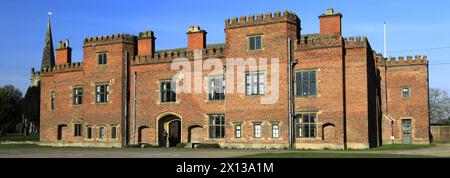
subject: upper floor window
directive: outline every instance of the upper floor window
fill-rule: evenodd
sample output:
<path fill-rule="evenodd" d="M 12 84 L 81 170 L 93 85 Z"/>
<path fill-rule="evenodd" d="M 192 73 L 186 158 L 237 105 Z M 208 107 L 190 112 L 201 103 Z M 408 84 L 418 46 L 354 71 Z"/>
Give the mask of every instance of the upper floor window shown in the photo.
<path fill-rule="evenodd" d="M 216 115 L 209 115 L 209 138 L 225 138 L 225 117 L 223 114 L 220 114 Z"/>
<path fill-rule="evenodd" d="M 259 123 L 255 123 L 253 126 L 254 139 L 255 138 L 261 138 L 261 124 Z"/>
<path fill-rule="evenodd" d="M 218 77 L 213 77 L 209 79 L 209 87 L 208 85 L 209 91 L 209 100 L 224 100 L 225 96 L 225 81 L 222 76 Z"/>
<path fill-rule="evenodd" d="M 51 91 L 50 101 L 51 99 L 50 104 L 50 110 L 53 111 L 54 111 L 55 107 L 55 102 L 56 92 L 55 91 Z"/>
<path fill-rule="evenodd" d="M 107 84 L 99 84 L 101 85 L 96 85 L 96 103 L 104 103 L 109 102 L 109 85 Z"/>
<path fill-rule="evenodd" d="M 171 81 L 163 81 L 159 84 L 161 85 L 160 88 L 161 102 L 176 102 L 176 83 Z"/>
<path fill-rule="evenodd" d="M 82 125 L 80 124 L 74 124 L 74 136 L 82 136 Z"/>
<path fill-rule="evenodd" d="M 262 40 L 261 36 L 251 36 L 253 37 L 249 37 L 249 49 L 252 50 L 257 50 L 262 49 Z"/>
<path fill-rule="evenodd" d="M 279 124 L 273 124 L 272 127 L 272 138 L 279 138 Z"/>
<path fill-rule="evenodd" d="M 73 91 L 73 104 L 76 105 L 80 105 L 82 104 L 83 88 L 74 88 Z"/>
<path fill-rule="evenodd" d="M 264 95 L 265 78 L 264 73 L 247 73 L 246 76 L 246 95 Z"/>
<path fill-rule="evenodd" d="M 296 73 L 296 96 L 315 96 L 317 95 L 316 78 L 316 70 L 307 70 L 303 71 L 300 71 Z"/>
<path fill-rule="evenodd" d="M 317 134 L 316 123 L 317 125 L 316 113 L 304 113 L 296 115 L 295 120 L 296 137 L 299 138 L 315 138 Z"/>
<path fill-rule="evenodd" d="M 405 98 L 410 96 L 410 88 L 406 87 L 404 88 L 402 88 L 402 97 L 404 97 Z"/>
<path fill-rule="evenodd" d="M 105 52 L 100 52 L 102 53 L 97 53 L 98 66 L 99 65 L 103 65 L 107 64 L 107 53 Z"/>

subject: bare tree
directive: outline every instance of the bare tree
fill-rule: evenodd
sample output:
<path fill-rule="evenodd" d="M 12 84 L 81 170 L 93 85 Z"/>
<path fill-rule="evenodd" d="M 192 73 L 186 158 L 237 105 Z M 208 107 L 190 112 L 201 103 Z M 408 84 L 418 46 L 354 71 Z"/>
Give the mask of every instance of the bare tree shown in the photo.
<path fill-rule="evenodd" d="M 430 108 L 430 114 L 431 122 L 433 123 L 437 123 L 442 120 L 448 118 L 450 113 L 450 99 L 449 99 L 447 91 L 446 91 L 442 89 L 434 88 L 430 88 L 430 94 L 429 98 Z"/>

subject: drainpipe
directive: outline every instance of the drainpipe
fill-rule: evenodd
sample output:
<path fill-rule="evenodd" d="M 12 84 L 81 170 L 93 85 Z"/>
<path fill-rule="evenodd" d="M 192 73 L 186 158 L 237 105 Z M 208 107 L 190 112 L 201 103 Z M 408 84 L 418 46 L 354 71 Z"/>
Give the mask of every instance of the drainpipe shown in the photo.
<path fill-rule="evenodd" d="M 128 132 L 129 134 L 128 121 L 128 92 L 129 88 L 128 83 L 128 58 L 129 56 L 128 51 L 125 51 L 124 58 L 124 66 L 125 70 L 124 83 L 125 88 L 126 88 L 124 92 L 124 99 L 123 97 L 124 103 L 124 135 L 125 139 L 124 140 L 122 136 L 122 141 L 123 145 L 125 145 L 129 144 L 129 137 Z"/>
<path fill-rule="evenodd" d="M 289 107 L 288 116 L 289 138 L 289 149 L 294 149 L 294 129 L 293 124 L 294 108 L 294 104 L 293 87 L 292 71 L 294 67 L 298 62 L 297 60 L 292 60 L 291 57 L 291 51 L 292 53 L 291 46 L 291 38 L 288 38 L 288 97 L 289 101 L 288 103 Z"/>
<path fill-rule="evenodd" d="M 133 93 L 133 126 L 134 124 L 133 129 L 133 135 L 134 143 L 137 144 L 136 137 L 136 124 L 137 126 L 136 121 L 137 121 L 136 112 L 136 84 L 137 76 L 137 72 L 135 72 L 134 75 L 134 79 L 133 84 L 134 88 Z"/>

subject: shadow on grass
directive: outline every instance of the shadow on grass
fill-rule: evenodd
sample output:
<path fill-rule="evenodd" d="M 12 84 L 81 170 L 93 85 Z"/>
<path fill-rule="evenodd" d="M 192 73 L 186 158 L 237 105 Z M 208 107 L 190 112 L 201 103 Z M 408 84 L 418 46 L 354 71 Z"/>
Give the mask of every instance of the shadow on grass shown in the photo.
<path fill-rule="evenodd" d="M 360 153 L 320 153 L 300 152 L 292 152 L 288 153 L 266 153 L 250 155 L 246 155 L 237 158 L 433 158 L 430 156 L 411 155 L 393 154 L 382 154 Z"/>

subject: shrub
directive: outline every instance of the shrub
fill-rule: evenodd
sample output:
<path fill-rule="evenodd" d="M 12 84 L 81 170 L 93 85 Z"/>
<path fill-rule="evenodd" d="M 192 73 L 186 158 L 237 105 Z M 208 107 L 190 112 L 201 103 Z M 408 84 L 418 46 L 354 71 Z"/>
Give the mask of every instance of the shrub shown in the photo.
<path fill-rule="evenodd" d="M 199 144 L 197 148 L 215 148 L 213 149 L 221 148 L 219 144 L 215 143 L 213 144 L 209 144 L 201 143 L 203 144 Z"/>
<path fill-rule="evenodd" d="M 186 146 L 186 144 L 184 143 L 178 143 L 176 146 L 176 148 L 185 148 Z"/>

